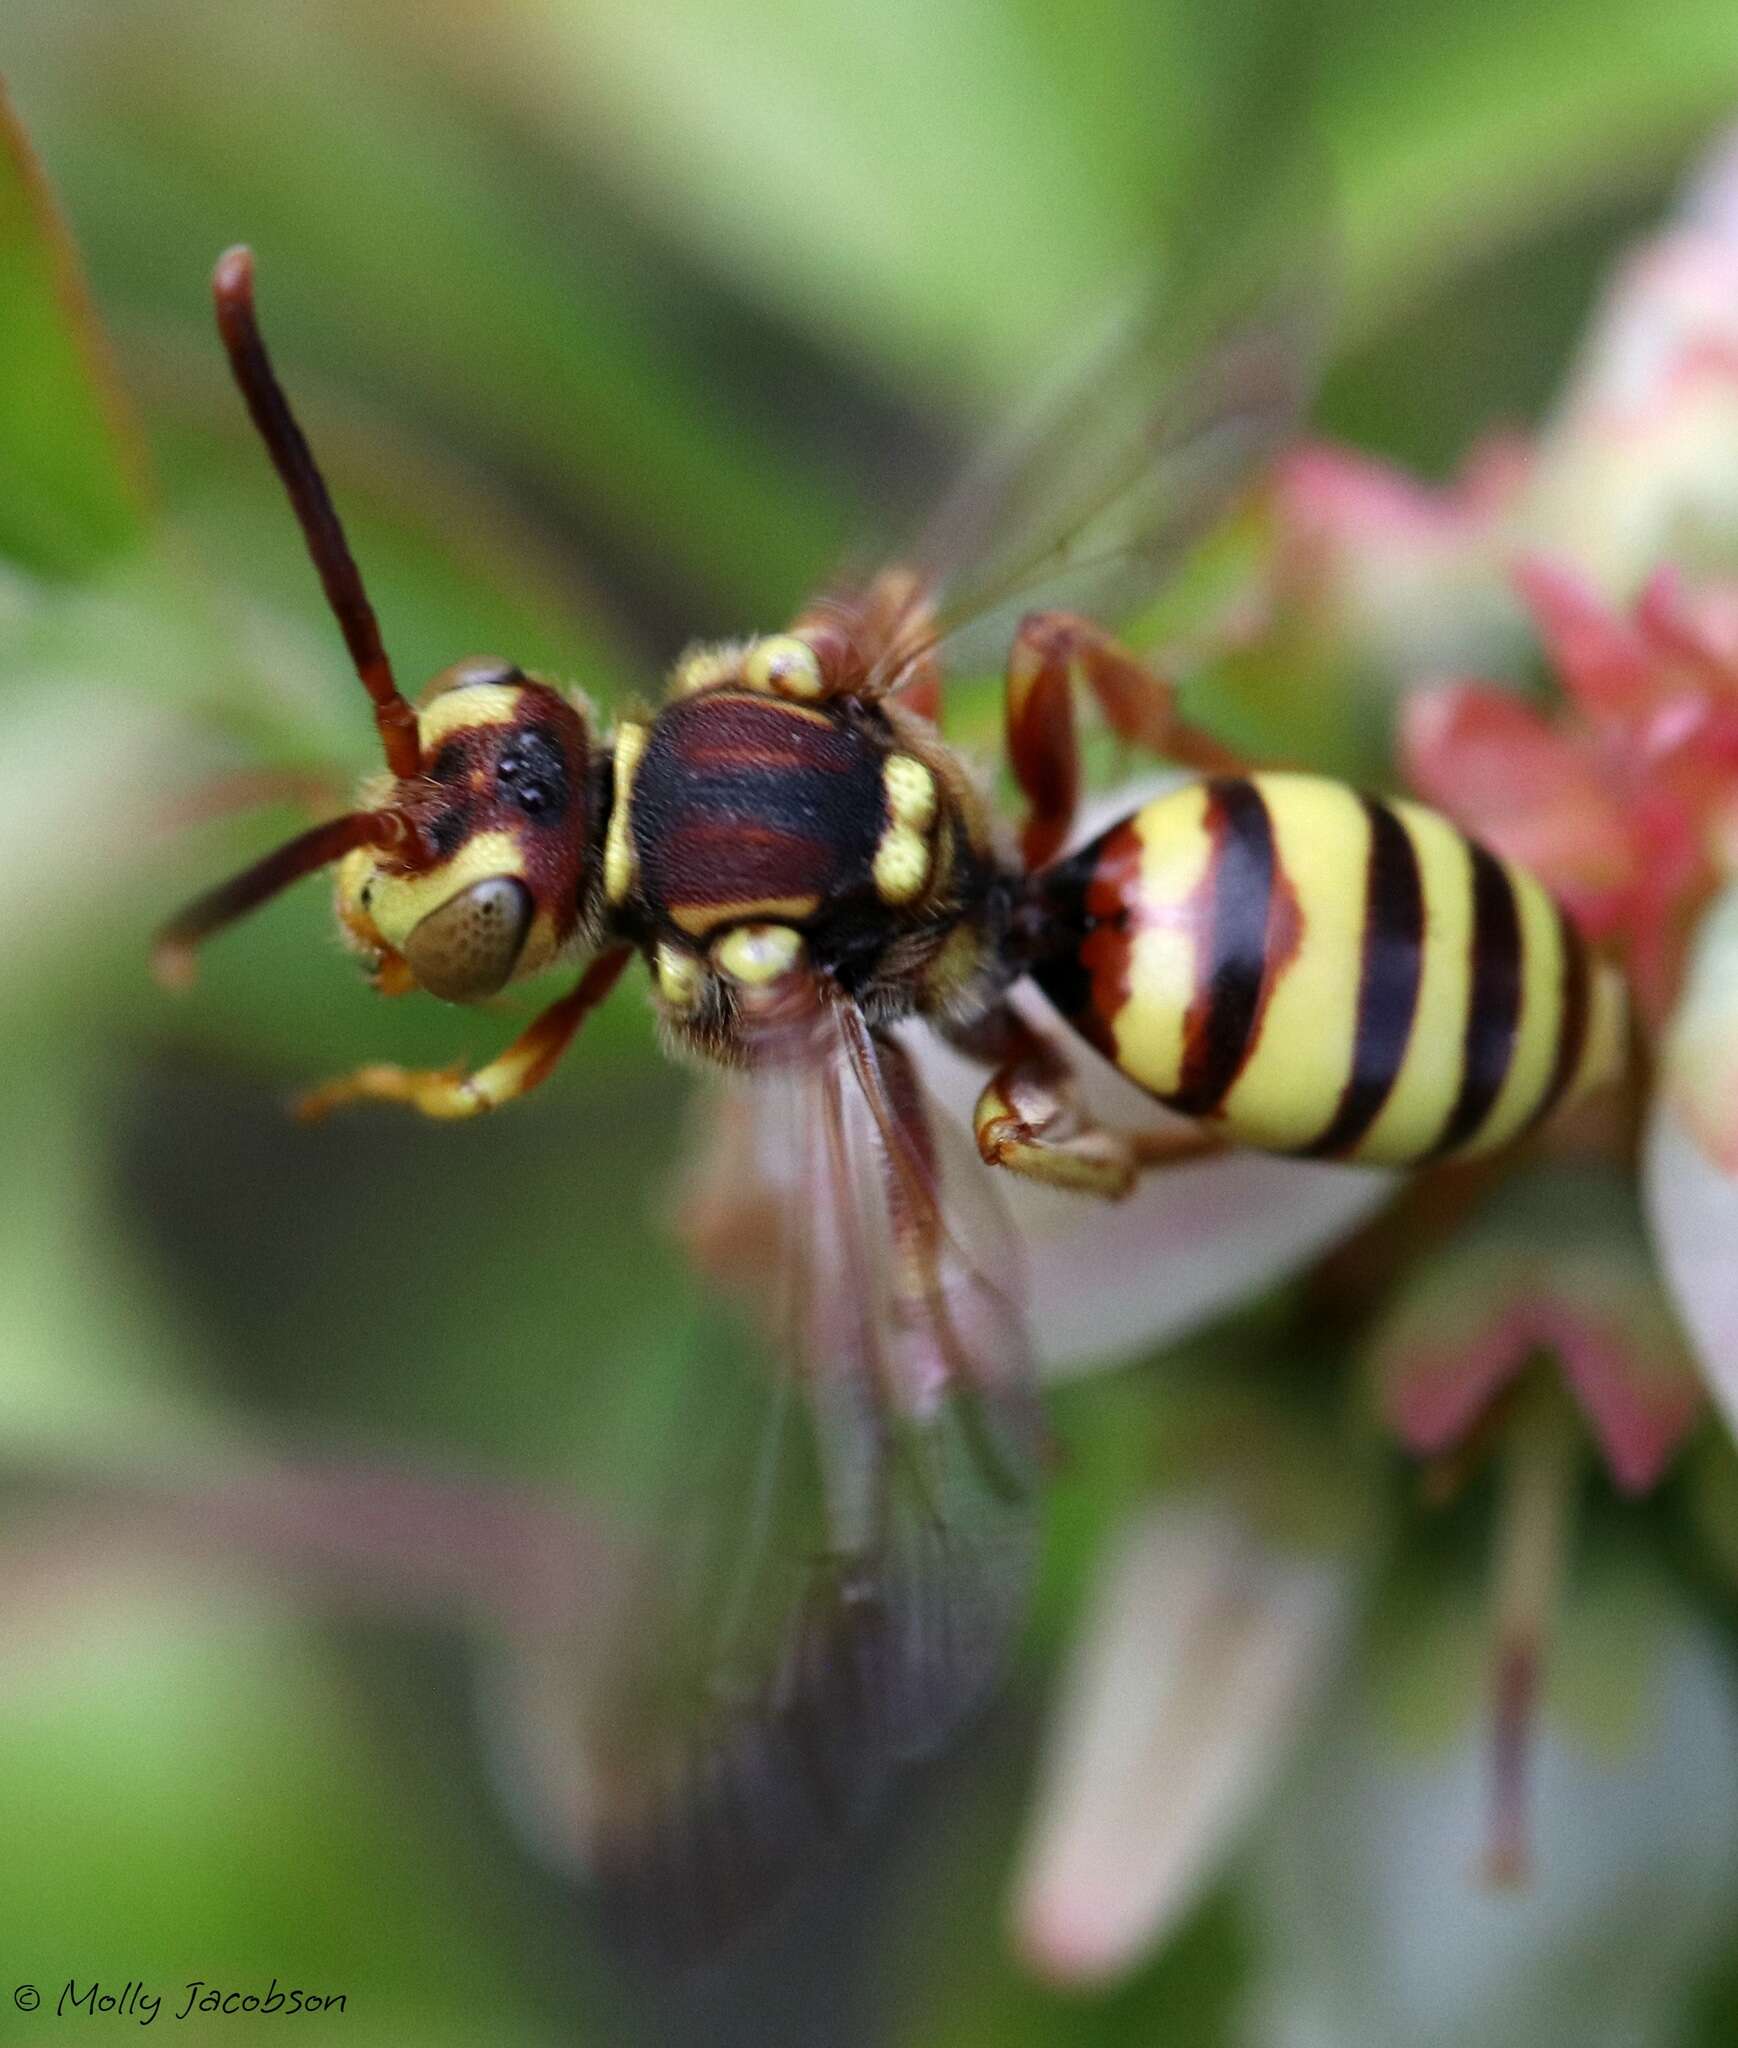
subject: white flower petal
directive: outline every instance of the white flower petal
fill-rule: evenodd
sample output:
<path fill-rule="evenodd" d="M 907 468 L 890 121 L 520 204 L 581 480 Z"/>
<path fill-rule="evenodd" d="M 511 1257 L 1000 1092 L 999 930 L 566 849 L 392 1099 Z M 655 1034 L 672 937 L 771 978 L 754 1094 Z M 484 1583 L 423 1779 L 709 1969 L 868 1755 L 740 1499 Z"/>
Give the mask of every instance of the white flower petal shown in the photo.
<path fill-rule="evenodd" d="M 1067 1681 L 1018 1885 L 1014 1915 L 1018 1942 L 1033 1966 L 1058 1981 L 1102 1980 L 1133 1964 L 1195 1902 L 1275 1776 L 1324 1672 L 1344 1640 L 1351 1604 L 1351 1567 L 1342 1561 L 1277 1550 L 1228 1506 L 1205 1500 L 1150 1512 L 1130 1528 L 1107 1565 Z"/>
<path fill-rule="evenodd" d="M 1680 1316 L 1714 1396 L 1732 1429 L 1738 1430 L 1738 1179 L 1724 1172 L 1694 1139 L 1668 1096 L 1656 1102 L 1646 1140 L 1644 1186 L 1658 1258 Z"/>
<path fill-rule="evenodd" d="M 1031 1323 L 1039 1361 L 1051 1377 L 1072 1376 L 1175 1339 L 1285 1278 L 1350 1234 L 1390 1196 L 1396 1177 L 1386 1171 L 1296 1160 L 1243 1151 L 1153 1172 L 1120 1204 L 1039 1187 L 1010 1173 L 999 1175 L 999 1191 L 1025 1241 L 1029 1263 Z M 1082 1096 L 1095 1113 L 1117 1128 L 1159 1129 L 1177 1121 L 1080 1041 L 1069 1041 L 1077 1053 Z M 926 1034 L 912 1044 L 928 1084 L 945 1108 L 967 1122 L 986 1075 Z M 1044 1012 L 1047 1030 L 1062 1029 Z"/>
<path fill-rule="evenodd" d="M 1690 1133 L 1727 1173 L 1738 1173 L 1738 883 L 1731 883 L 1715 898 L 1699 920 L 1684 987 L 1672 1018 L 1663 1062 L 1663 1087 Z"/>
<path fill-rule="evenodd" d="M 1635 250 L 1616 275 L 1587 337 L 1558 415 L 1542 441 L 1526 528 L 1536 542 L 1570 555 L 1608 591 L 1626 593 L 1667 555 L 1682 563 L 1708 557 L 1729 564 L 1738 550 L 1738 230 L 1738 136 L 1727 136 L 1692 183 L 1677 218 Z"/>
<path fill-rule="evenodd" d="M 1244 1152 L 1152 1175 L 1125 1203 L 1063 1228 L 1037 1211 L 1065 1198 L 1022 1187 L 1014 1208 L 1031 1237 L 1032 1321 L 1039 1357 L 1051 1376 L 1068 1376 L 1180 1337 L 1302 1268 L 1349 1235 L 1381 1205 L 1393 1188 L 1392 1176 L 1374 1170 L 1321 1165 Z"/>
<path fill-rule="evenodd" d="M 1738 1705 L 1728 1658 L 1712 1632 L 1682 1609 L 1664 1619 L 1643 1723 L 1622 1755 L 1602 1754 L 1545 1715 L 1535 1756 L 1535 1874 L 1526 1889 L 1493 1891 L 1477 1881 L 1488 1809 L 1486 1733 L 1474 1718 L 1448 1754 L 1422 1763 L 1401 1753 L 1360 1687 L 1323 1721 L 1323 1741 L 1300 1760 L 1293 1793 L 1258 1856 L 1253 1898 L 1270 1966 L 1257 1998 L 1252 2037 L 1266 2048 L 1537 2048 L 1643 2048 L 1678 2037 L 1676 2008 L 1729 1924 L 1738 1872 Z M 1657 1601 L 1673 1605 L 1671 1588 L 1661 1583 Z"/>

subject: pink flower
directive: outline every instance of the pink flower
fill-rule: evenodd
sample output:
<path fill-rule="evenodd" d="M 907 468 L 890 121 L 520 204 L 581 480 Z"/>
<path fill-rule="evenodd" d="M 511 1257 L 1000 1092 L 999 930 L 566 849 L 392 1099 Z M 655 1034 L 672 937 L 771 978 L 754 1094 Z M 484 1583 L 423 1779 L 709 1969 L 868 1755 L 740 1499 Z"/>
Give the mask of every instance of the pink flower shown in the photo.
<path fill-rule="evenodd" d="M 1683 981 L 1685 950 L 1701 913 L 1738 856 L 1738 585 L 1717 585 L 1692 594 L 1671 568 L 1660 569 L 1627 612 L 1608 607 L 1575 571 L 1536 556 L 1520 560 L 1514 571 L 1565 699 L 1554 715 L 1538 711 L 1497 687 L 1468 682 L 1426 690 L 1407 700 L 1400 723 L 1402 763 L 1415 787 L 1500 851 L 1526 863 L 1562 897 L 1592 937 L 1610 942 L 1626 961 L 1645 1019 L 1662 1029 Z"/>
<path fill-rule="evenodd" d="M 1463 2037 L 1417 2029 L 1446 2011 L 1488 2039 L 1610 2038 L 1631 1994 L 1617 1976 L 1588 1998 L 1566 1989 L 1619 1913 L 1616 1873 L 1673 1861 L 1644 1816 L 1738 1801 L 1728 1758 L 1738 1733 L 1731 1661 L 1711 1631 L 1688 1619 L 1670 1643 L 1590 1577 L 1575 1537 L 1577 1505 L 1599 1484 L 1636 1498 L 1662 1483 L 1713 1399 L 1738 1428 L 1738 136 L 1664 231 L 1618 274 L 1553 421 L 1531 447 L 1489 442 L 1446 489 L 1419 483 L 1368 457 L 1318 446 L 1286 465 L 1269 500 L 1275 546 L 1259 602 L 1241 606 L 1237 660 L 1396 701 L 1402 777 L 1471 832 L 1540 875 L 1630 980 L 1642 1028 L 1637 1099 L 1567 1135 L 1582 1160 L 1511 1162 L 1503 1185 L 1423 1179 L 1355 1261 L 1376 1425 L 1423 1466 L 1424 1487 L 1401 1518 L 1278 1520 L 1250 1471 L 1256 1440 L 1228 1438 L 1134 1517 L 1108 1563 L 1067 1683 L 1014 1908 L 1018 1940 L 1048 1974 L 1097 1980 L 1133 1964 L 1253 1839 L 1278 1939 L 1255 2032 L 1278 2043 Z M 1362 1617 L 1392 1541 L 1406 1556 L 1419 1509 L 1470 1496 L 1490 1522 L 1490 1593 L 1462 1641 L 1465 1670 L 1422 1739 L 1403 1739 L 1369 1704 L 1369 1672 L 1394 1666 L 1394 1627 Z M 1660 1977 L 1684 1982 L 1738 1880 L 1717 1826 L 1676 1870 L 1690 1888 L 1657 1932 Z M 1614 1753 L 1592 1749 L 1570 1701 L 1590 1636 L 1660 1708 Z M 1270 1824 L 1259 1809 L 1337 1669 L 1340 1704 Z M 1424 1925 L 1449 1929 L 1457 1961 L 1447 1979 L 1422 1967 Z M 1355 1431 L 1336 1438 L 1341 1484 L 1371 1483 Z M 1298 1459 L 1269 1446 L 1263 1472 L 1296 1500 Z M 1514 688 L 1542 658 L 1556 689 L 1547 703 Z M 1529 1885 L 1492 1898 L 1479 1877 Z M 1340 1497 L 1317 1465 L 1317 1504 Z"/>

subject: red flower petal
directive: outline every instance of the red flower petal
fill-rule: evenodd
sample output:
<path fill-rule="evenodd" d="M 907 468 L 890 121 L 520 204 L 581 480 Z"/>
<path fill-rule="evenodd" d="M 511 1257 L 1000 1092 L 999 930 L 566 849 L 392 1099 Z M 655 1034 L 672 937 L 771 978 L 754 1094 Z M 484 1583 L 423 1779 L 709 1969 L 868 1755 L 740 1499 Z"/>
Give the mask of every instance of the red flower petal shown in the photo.
<path fill-rule="evenodd" d="M 1444 1331 L 1440 1342 L 1415 1345 L 1402 1355 L 1390 1353 L 1384 1373 L 1383 1418 L 1408 1450 L 1423 1459 L 1440 1455 L 1463 1441 L 1499 1391 L 1517 1373 L 1533 1348 L 1524 1322 L 1498 1320 L 1478 1334 Z"/>
<path fill-rule="evenodd" d="M 1701 1413 L 1704 1390 L 1677 1343 L 1638 1342 L 1636 1329 L 1619 1316 L 1586 1315 L 1560 1300 L 1541 1304 L 1535 1316 L 1534 1345 L 1555 1352 L 1586 1419 L 1598 1439 L 1615 1482 L 1627 1493 L 1645 1493 L 1656 1483 Z"/>
<path fill-rule="evenodd" d="M 1377 1332 L 1374 1351 L 1381 1414 L 1403 1443 L 1419 1456 L 1440 1455 L 1465 1439 L 1501 1389 L 1531 1360 L 1545 1353 L 1555 1358 L 1618 1486 L 1641 1492 L 1655 1484 L 1702 1412 L 1703 1387 L 1653 1270 L 1629 1189 L 1619 1176 L 1593 1171 L 1539 1171 L 1505 1189 L 1477 1222 L 1413 1274 Z"/>
<path fill-rule="evenodd" d="M 1536 621 L 1547 655 L 1564 685 L 1593 719 L 1628 714 L 1647 701 L 1653 692 L 1659 653 L 1636 624 L 1610 608 L 1586 580 L 1563 564 L 1535 554 L 1516 563 L 1515 580 Z"/>
<path fill-rule="evenodd" d="M 1527 704 L 1499 688 L 1464 682 L 1419 692 L 1405 701 L 1399 737 L 1402 770 L 1413 787 L 1494 849 L 1526 866 L 1563 897 L 1596 936 L 1612 928 L 1621 910 L 1621 898 L 1637 875 L 1627 822 L 1586 745 L 1563 733 Z"/>

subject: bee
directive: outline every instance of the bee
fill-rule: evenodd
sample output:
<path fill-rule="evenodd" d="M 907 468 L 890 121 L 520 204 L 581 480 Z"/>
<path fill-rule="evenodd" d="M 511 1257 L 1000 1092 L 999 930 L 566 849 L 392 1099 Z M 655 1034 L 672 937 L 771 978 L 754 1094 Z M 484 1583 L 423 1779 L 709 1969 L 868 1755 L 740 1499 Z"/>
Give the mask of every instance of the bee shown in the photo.
<path fill-rule="evenodd" d="M 1140 1174 L 1229 1145 L 1410 1166 L 1505 1145 L 1616 1071 L 1624 1038 L 1621 988 L 1537 882 L 1425 809 L 1306 774 L 1255 771 L 1179 715 L 1171 686 L 1097 621 L 1127 615 L 1285 442 L 1308 390 L 1309 319 L 1288 289 L 1237 298 L 1180 361 L 1168 313 L 1135 317 L 1075 394 L 973 475 L 897 566 L 816 599 L 781 632 L 688 650 L 658 707 L 603 723 L 582 699 L 499 658 L 460 661 L 411 702 L 401 695 L 338 517 L 259 336 L 249 251 L 231 249 L 215 270 L 217 320 L 235 377 L 288 494 L 373 712 L 385 759 L 346 814 L 309 830 L 181 911 L 158 936 L 158 972 L 185 982 L 197 946 L 304 875 L 335 866 L 338 929 L 378 987 L 471 1004 L 558 967 L 573 981 L 500 1055 L 471 1073 L 370 1065 L 311 1091 L 306 1114 L 380 1101 L 451 1119 L 494 1110 L 539 1087 L 637 954 L 667 1049 L 731 1081 L 685 1217 L 697 1253 L 745 1297 L 766 1365 L 740 1449 L 704 1423 L 683 1441 L 665 1528 L 627 1581 L 579 1704 L 593 1773 L 591 1864 L 612 1904 L 667 1951 L 692 1952 L 758 1912 L 914 1758 L 940 1746 L 992 1689 L 1023 1607 L 1046 1446 L 1012 1240 L 993 1197 L 991 1167 L 1102 1199 L 1125 1195 Z M 1075 700 L 1084 694 L 1119 738 L 1190 771 L 1187 783 L 1071 848 L 1081 786 Z M 945 681 L 981 655 L 1005 661 L 1005 753 L 1025 814 L 1012 829 L 939 727 Z M 904 1032 L 930 1028 L 986 1070 L 969 1146 L 927 1108 Z M 1075 1088 L 1083 1043 L 1180 1116 L 1160 1135 L 1107 1128 Z"/>

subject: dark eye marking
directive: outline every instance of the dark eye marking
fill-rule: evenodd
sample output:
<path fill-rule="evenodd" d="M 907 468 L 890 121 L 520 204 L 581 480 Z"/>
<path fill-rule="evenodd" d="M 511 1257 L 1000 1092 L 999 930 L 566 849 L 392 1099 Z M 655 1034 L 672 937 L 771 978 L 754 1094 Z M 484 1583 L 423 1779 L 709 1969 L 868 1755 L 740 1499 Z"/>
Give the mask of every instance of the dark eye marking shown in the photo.
<path fill-rule="evenodd" d="M 462 737 L 448 740 L 440 749 L 427 771 L 429 778 L 438 782 L 452 782 L 461 778 L 469 768 L 472 750 Z"/>
<path fill-rule="evenodd" d="M 570 793 L 565 757 L 558 743 L 547 733 L 534 729 L 515 733 L 503 748 L 495 767 L 500 792 L 527 816 L 545 823 L 558 819 L 567 809 Z"/>

